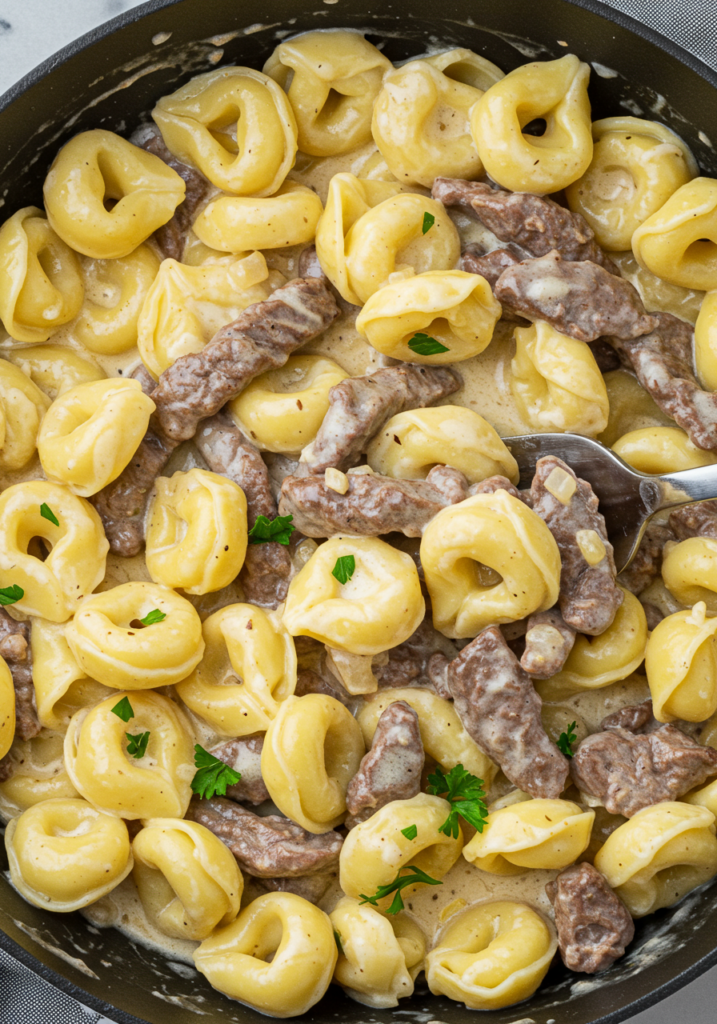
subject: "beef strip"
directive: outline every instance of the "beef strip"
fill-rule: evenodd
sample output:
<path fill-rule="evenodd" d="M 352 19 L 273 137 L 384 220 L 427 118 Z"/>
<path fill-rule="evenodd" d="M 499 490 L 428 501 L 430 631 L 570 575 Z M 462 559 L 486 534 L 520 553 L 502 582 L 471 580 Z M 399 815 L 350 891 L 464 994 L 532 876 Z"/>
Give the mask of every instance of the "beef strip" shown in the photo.
<path fill-rule="evenodd" d="M 548 198 L 524 192 L 513 193 L 494 188 L 485 183 L 440 177 L 435 179 L 432 191 L 433 198 L 448 206 L 458 205 L 477 219 L 501 241 L 519 246 L 534 257 L 540 257 L 556 249 L 565 261 L 590 261 L 603 267 L 614 275 L 619 271 L 596 242 L 594 233 L 583 217 Z"/>
<path fill-rule="evenodd" d="M 349 814 L 345 824 L 349 829 L 366 820 L 382 807 L 395 800 L 407 800 L 419 794 L 425 758 L 419 727 L 417 714 L 405 701 L 397 701 L 386 708 L 379 718 L 370 751 L 363 757 L 357 773 L 348 785 L 346 801 Z"/>
<path fill-rule="evenodd" d="M 473 496 L 479 494 L 491 494 L 503 489 L 512 496 L 530 505 L 530 491 L 519 491 L 507 478 L 500 475 L 496 475 L 471 485 L 468 492 L 469 496 Z"/>
<path fill-rule="evenodd" d="M 313 474 L 319 474 L 332 467 L 344 470 L 356 465 L 372 437 L 377 434 L 391 417 L 403 411 L 428 406 L 457 391 L 463 384 L 458 372 L 448 368 L 402 364 L 378 370 L 370 375 L 346 379 L 330 389 L 329 396 L 330 405 L 314 442 L 303 451 L 302 460 Z"/>
<path fill-rule="evenodd" d="M 242 775 L 239 782 L 227 788 L 226 794 L 230 799 L 257 805 L 269 799 L 270 795 L 264 783 L 261 771 L 261 755 L 265 734 L 260 732 L 251 735 L 227 741 L 209 750 L 212 755 L 230 766 Z"/>
<path fill-rule="evenodd" d="M 30 645 L 30 622 L 14 620 L 4 608 L 0 607 L 0 654 L 8 664 L 13 680 L 15 695 L 16 736 L 23 740 L 33 739 L 40 731 L 41 726 L 37 716 L 36 704 L 32 673 L 32 657 Z"/>
<path fill-rule="evenodd" d="M 157 406 L 156 416 L 165 435 L 178 441 L 194 437 L 199 421 L 214 415 L 228 401 L 237 395 L 257 375 L 270 369 L 283 366 L 297 348 L 324 332 L 340 314 L 337 305 L 324 280 L 316 278 L 296 278 L 274 291 L 270 298 L 247 307 L 236 320 L 219 330 L 212 340 L 201 352 L 184 355 L 163 372 L 153 398 Z"/>
<path fill-rule="evenodd" d="M 652 731 L 661 726 L 654 717 L 652 700 L 648 699 L 640 704 L 627 706 L 622 708 L 603 719 L 600 726 L 600 731 L 608 731 L 612 729 L 623 729 L 636 734 L 641 732 Z"/>
<path fill-rule="evenodd" d="M 652 632 L 665 617 L 665 614 L 655 605 L 650 602 L 640 600 L 645 614 L 648 631 Z"/>
<path fill-rule="evenodd" d="M 624 904 L 608 885 L 604 877 L 591 864 L 584 862 L 564 869 L 556 879 L 546 885 L 546 891 L 553 905 L 561 955 L 564 963 L 570 970 L 590 974 L 603 971 L 624 954 L 626 947 L 634 937 L 634 923 Z"/>
<path fill-rule="evenodd" d="M 351 710 L 355 705 L 355 701 L 341 685 L 333 674 L 327 670 L 323 674 L 308 668 L 299 671 L 295 691 L 295 696 L 301 696 L 311 693 L 319 693 L 332 697 Z"/>
<path fill-rule="evenodd" d="M 440 697 L 451 697 L 446 682 L 447 665 L 458 653 L 458 649 L 452 641 L 445 637 L 433 627 L 430 610 L 415 632 L 404 642 L 388 651 L 388 660 L 386 664 L 376 666 L 374 670 L 378 683 L 379 689 L 408 687 L 427 688 L 435 690 Z"/>
<path fill-rule="evenodd" d="M 558 798 L 564 790 L 569 771 L 568 761 L 546 735 L 541 718 L 541 699 L 498 628 L 491 626 L 465 647 L 448 668 L 448 683 L 462 724 L 481 749 L 499 766 L 514 785 L 536 798 Z"/>
<path fill-rule="evenodd" d="M 301 253 L 299 257 L 298 268 L 298 277 L 305 277 L 318 278 L 327 281 L 326 276 L 321 265 L 314 245 L 308 245 Z"/>
<path fill-rule="evenodd" d="M 296 894 L 311 903 L 317 904 L 324 895 L 332 881 L 336 877 L 335 873 L 326 872 L 307 876 L 284 878 L 257 878 L 253 880 L 253 885 L 261 892 L 288 892 Z"/>
<path fill-rule="evenodd" d="M 608 540 L 603 516 L 598 512 L 598 500 L 589 483 L 578 478 L 571 468 L 556 456 L 546 456 L 537 461 L 531 488 L 533 510 L 546 522 L 558 545 L 561 559 L 561 573 L 559 605 L 565 623 L 581 633 L 598 636 L 610 626 L 623 600 L 623 595 L 615 581 L 616 573 L 612 546 Z M 605 547 L 605 556 L 595 565 L 590 565 L 586 560 L 578 543 L 579 531 L 595 531 Z M 545 486 L 554 471 L 562 471 L 572 477 L 576 485 L 575 491 L 566 502 L 560 500 Z"/>
<path fill-rule="evenodd" d="M 675 539 L 672 531 L 667 525 L 651 521 L 647 526 L 639 547 L 631 563 L 620 575 L 620 584 L 632 593 L 638 596 L 660 573 L 665 542 Z"/>
<path fill-rule="evenodd" d="M 398 532 L 410 537 L 420 537 L 425 527 L 441 509 L 466 497 L 468 484 L 462 474 L 447 467 L 435 467 L 425 480 L 404 480 L 373 474 L 352 474 L 348 476 L 348 491 L 343 495 L 330 488 L 320 476 L 290 477 L 283 482 L 278 514 L 293 516 L 293 524 L 307 537 L 324 538 L 337 534 L 377 536 Z"/>
<path fill-rule="evenodd" d="M 275 542 L 266 542 L 258 544 L 250 543 L 247 547 L 245 559 L 239 578 L 245 600 L 262 607 L 276 609 L 286 598 L 292 571 L 292 566 L 287 547 Z"/>
<path fill-rule="evenodd" d="M 331 831 L 321 834 L 312 834 L 288 819 L 279 815 L 259 816 L 230 799 L 215 797 L 209 800 L 192 799 L 186 817 L 203 825 L 220 838 L 234 855 L 241 869 L 250 875 L 263 878 L 296 877 L 324 872 L 337 864 L 343 840 L 339 832 Z"/>
<path fill-rule="evenodd" d="M 525 639 L 525 647 L 520 660 L 521 667 L 533 678 L 542 679 L 550 678 L 562 669 L 573 647 L 576 636 L 576 630 L 565 622 L 557 608 L 533 614 L 528 618 Z"/>
<path fill-rule="evenodd" d="M 605 338 L 599 338 L 594 341 L 587 343 L 590 349 L 601 373 L 605 374 L 611 371 L 621 368 L 622 362 L 619 356 L 615 350 Z"/>
<path fill-rule="evenodd" d="M 680 541 L 694 537 L 701 537 L 717 539 L 717 501 L 703 501 L 678 508 L 670 514 L 669 524 L 676 538 Z"/>
<path fill-rule="evenodd" d="M 512 310 L 531 319 L 545 321 L 561 333 L 585 342 L 591 342 L 604 335 L 611 335 L 617 338 L 635 338 L 655 329 L 658 324 L 657 316 L 646 313 L 638 292 L 631 283 L 591 262 L 572 262 L 562 259 L 556 250 L 542 257 L 518 263 L 503 272 L 496 283 L 494 290 L 496 298 Z"/>
<path fill-rule="evenodd" d="M 508 248 L 502 248 L 484 252 L 481 247 L 475 243 L 469 243 L 462 252 L 459 264 L 459 269 L 465 272 L 479 275 L 485 278 L 493 289 L 504 270 L 520 262 L 525 257 L 516 254 Z"/>
<path fill-rule="evenodd" d="M 0 783 L 7 781 L 14 773 L 15 763 L 13 758 L 9 752 L 0 761 Z"/>

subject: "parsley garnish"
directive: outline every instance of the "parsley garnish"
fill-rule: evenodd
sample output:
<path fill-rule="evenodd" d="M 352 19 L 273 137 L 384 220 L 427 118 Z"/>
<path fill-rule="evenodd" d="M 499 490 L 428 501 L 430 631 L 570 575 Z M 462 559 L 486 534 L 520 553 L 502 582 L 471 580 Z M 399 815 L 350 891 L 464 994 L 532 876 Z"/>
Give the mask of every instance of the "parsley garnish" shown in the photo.
<path fill-rule="evenodd" d="M 127 749 L 127 753 L 135 759 L 140 759 L 146 754 L 150 733 L 149 731 L 139 734 L 134 734 L 124 733 L 129 742 Z"/>
<path fill-rule="evenodd" d="M 459 835 L 459 815 L 476 828 L 478 832 L 482 833 L 488 814 L 482 780 L 468 772 L 462 765 L 458 763 L 446 775 L 438 765 L 436 771 L 428 776 L 428 792 L 446 798 L 452 806 L 448 817 L 438 831 L 457 839 Z"/>
<path fill-rule="evenodd" d="M 404 909 L 403 901 L 400 890 L 410 885 L 421 882 L 431 885 L 439 885 L 444 883 L 429 876 L 421 869 L 415 865 L 404 865 L 400 870 L 395 880 L 387 885 L 379 885 L 374 896 L 368 896 L 364 894 L 359 894 L 361 904 L 368 903 L 378 907 L 378 901 L 395 891 L 396 894 L 390 906 L 384 913 L 391 915 L 395 915 Z M 412 874 L 401 877 L 401 871 L 412 871 Z"/>
<path fill-rule="evenodd" d="M 412 824 L 406 828 L 401 830 L 401 834 L 408 840 L 414 840 L 417 836 L 417 828 L 416 824 Z"/>
<path fill-rule="evenodd" d="M 198 770 L 193 777 L 191 784 L 191 790 L 203 799 L 209 799 L 215 795 L 224 796 L 228 786 L 237 784 L 241 778 L 241 774 L 197 744 L 194 749 L 195 753 L 194 763 Z"/>
<path fill-rule="evenodd" d="M 425 235 L 435 223 L 435 216 L 426 211 L 424 213 L 422 227 L 422 234 Z"/>
<path fill-rule="evenodd" d="M 344 951 L 341 937 L 340 933 L 335 928 L 333 932 L 339 954 L 344 955 Z"/>
<path fill-rule="evenodd" d="M 40 513 L 42 517 L 49 521 L 56 526 L 60 525 L 58 519 L 46 503 L 42 503 L 40 507 Z"/>
<path fill-rule="evenodd" d="M 353 576 L 355 569 L 355 557 L 352 555 L 346 555 L 338 558 L 332 571 L 332 575 L 342 584 L 346 584 Z"/>
<path fill-rule="evenodd" d="M 285 546 L 289 544 L 291 535 L 296 528 L 292 524 L 293 515 L 279 516 L 270 521 L 266 516 L 259 515 L 248 534 L 249 543 L 257 544 L 269 542 L 277 542 Z"/>
<path fill-rule="evenodd" d="M 125 696 L 111 709 L 112 713 L 118 716 L 123 722 L 127 723 L 135 715 L 128 697 Z"/>
<path fill-rule="evenodd" d="M 558 749 L 568 758 L 573 758 L 572 746 L 578 735 L 573 731 L 576 727 L 575 721 L 568 725 L 566 732 L 562 732 L 559 737 L 557 743 Z"/>
<path fill-rule="evenodd" d="M 24 597 L 24 589 L 15 584 L 4 588 L 0 588 L 0 605 L 4 606 L 16 603 Z"/>
<path fill-rule="evenodd" d="M 449 351 L 448 347 L 439 342 L 435 339 L 423 333 L 418 332 L 408 342 L 408 346 L 414 353 L 426 356 L 438 354 Z"/>
<path fill-rule="evenodd" d="M 166 614 L 157 609 L 153 609 L 143 618 L 139 620 L 144 626 L 149 626 L 163 621 L 167 617 Z"/>

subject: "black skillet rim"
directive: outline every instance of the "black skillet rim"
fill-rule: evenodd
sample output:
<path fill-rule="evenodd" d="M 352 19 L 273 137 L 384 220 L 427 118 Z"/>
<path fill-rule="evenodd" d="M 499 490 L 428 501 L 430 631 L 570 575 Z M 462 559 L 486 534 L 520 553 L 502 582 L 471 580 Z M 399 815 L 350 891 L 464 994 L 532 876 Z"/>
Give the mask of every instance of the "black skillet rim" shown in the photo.
<path fill-rule="evenodd" d="M 0 113 L 10 106 L 20 95 L 47 75 L 57 66 L 99 40 L 155 11 L 173 6 L 182 0 L 149 0 L 98 26 L 67 45 L 38 65 L 0 96 Z M 149 1024 L 98 998 L 49 968 L 0 930 L 0 947 L 9 955 L 51 985 L 118 1024 Z M 574 5 L 587 10 L 617 24 L 672 55 L 717 89 L 717 72 L 678 44 L 628 15 L 609 6 L 599 0 L 566 0 Z M 690 983 L 717 964 L 717 946 L 712 951 L 676 976 L 628 1005 L 596 1019 L 592 1024 L 619 1024 L 665 999 Z"/>

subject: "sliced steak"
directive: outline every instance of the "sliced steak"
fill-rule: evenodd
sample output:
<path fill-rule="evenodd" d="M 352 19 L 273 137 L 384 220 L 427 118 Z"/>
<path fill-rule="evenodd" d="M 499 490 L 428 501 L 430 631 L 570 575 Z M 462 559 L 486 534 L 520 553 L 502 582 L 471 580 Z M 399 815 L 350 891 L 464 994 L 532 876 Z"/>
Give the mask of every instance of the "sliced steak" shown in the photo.
<path fill-rule="evenodd" d="M 258 805 L 271 798 L 261 775 L 261 755 L 265 734 L 260 732 L 244 737 L 231 739 L 211 749 L 210 754 L 229 765 L 242 775 L 239 782 L 227 788 L 226 796 L 233 800 Z"/>
<path fill-rule="evenodd" d="M 521 667 L 533 678 L 542 679 L 550 678 L 562 669 L 574 645 L 577 630 L 567 624 L 558 610 L 554 608 L 547 611 L 533 614 L 528 618 L 525 639 L 525 648 L 520 660 Z"/>
<path fill-rule="evenodd" d="M 450 692 L 447 688 L 446 677 L 447 667 L 451 659 L 457 656 L 459 650 L 451 640 L 445 637 L 433 627 L 430 610 L 417 630 L 404 642 L 388 651 L 388 660 L 386 664 L 375 666 L 374 672 L 378 681 L 379 689 L 409 687 L 433 689 L 440 697 L 450 698 Z"/>
<path fill-rule="evenodd" d="M 297 895 L 316 905 L 324 895 L 337 874 L 327 872 L 307 876 L 283 878 L 254 878 L 254 885 L 262 892 L 289 892 Z"/>
<path fill-rule="evenodd" d="M 694 537 L 717 539 L 717 501 L 704 501 L 681 507 L 671 513 L 669 519 L 669 524 L 676 538 L 680 541 Z"/>
<path fill-rule="evenodd" d="M 354 708 L 356 699 L 351 697 L 335 677 L 327 669 L 324 674 L 307 668 L 299 671 L 295 691 L 295 696 L 301 696 L 311 693 L 318 693 L 332 697 L 350 709 Z"/>
<path fill-rule="evenodd" d="M 647 526 L 639 547 L 631 563 L 620 575 L 620 582 L 623 587 L 636 595 L 641 594 L 660 573 L 665 542 L 675 539 L 672 531 L 667 525 L 651 521 Z"/>
<path fill-rule="evenodd" d="M 8 664 L 13 680 L 15 695 L 16 736 L 23 740 L 33 739 L 40 731 L 41 726 L 37 716 L 35 693 L 32 674 L 32 655 L 30 645 L 30 622 L 14 620 L 4 608 L 0 607 L 0 654 Z"/>

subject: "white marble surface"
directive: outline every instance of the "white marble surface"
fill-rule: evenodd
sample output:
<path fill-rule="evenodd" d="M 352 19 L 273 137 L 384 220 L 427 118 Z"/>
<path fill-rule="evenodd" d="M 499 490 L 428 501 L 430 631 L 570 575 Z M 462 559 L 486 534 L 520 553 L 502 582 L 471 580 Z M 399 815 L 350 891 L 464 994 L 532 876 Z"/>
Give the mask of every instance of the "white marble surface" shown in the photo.
<path fill-rule="evenodd" d="M 0 94 L 36 65 L 67 43 L 101 23 L 139 4 L 136 0 L 0 0 Z M 679 6 L 691 12 L 687 22 L 674 29 L 673 38 L 684 46 L 692 48 L 705 59 L 714 47 L 714 32 L 711 27 L 717 18 L 717 0 L 679 0 L 674 4 L 659 0 L 606 0 L 610 5 L 665 32 L 670 24 L 669 13 Z M 717 1019 L 717 967 L 700 979 L 655 1007 L 633 1018 L 628 1024 L 674 1024 L 683 1020 L 693 1024 L 714 1024 Z M 45 1015 L 34 1017 L 31 1007 L 14 1002 L 11 1008 L 3 998 L 0 1002 L 0 1023 L 9 1024 L 52 1024 Z M 0 994 L 6 982 L 8 996 L 12 980 L 17 992 L 23 988 L 23 967 L 8 966 L 9 960 L 0 956 Z M 705 49 L 701 41 L 702 34 L 693 27 L 699 22 L 709 40 Z"/>

